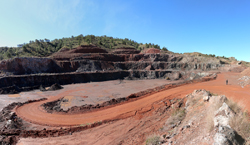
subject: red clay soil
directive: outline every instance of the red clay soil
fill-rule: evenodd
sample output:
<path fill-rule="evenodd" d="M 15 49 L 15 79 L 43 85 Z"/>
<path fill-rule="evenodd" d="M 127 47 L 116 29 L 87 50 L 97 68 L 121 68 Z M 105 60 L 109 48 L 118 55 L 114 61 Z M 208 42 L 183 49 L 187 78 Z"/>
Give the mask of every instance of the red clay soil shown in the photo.
<path fill-rule="evenodd" d="M 153 48 L 150 48 L 143 50 L 142 54 L 143 53 L 160 53 L 160 49 Z"/>
<path fill-rule="evenodd" d="M 16 111 L 17 115 L 26 120 L 34 123 L 52 126 L 70 126 L 83 124 L 107 120 L 113 120 L 125 118 L 135 115 L 137 111 L 143 110 L 147 108 L 150 108 L 153 103 L 161 100 L 165 98 L 170 99 L 177 98 L 181 98 L 190 93 L 196 89 L 205 89 L 217 94 L 225 94 L 228 98 L 232 98 L 233 100 L 242 102 L 246 109 L 250 110 L 250 101 L 249 97 L 250 95 L 250 91 L 248 87 L 242 88 L 235 82 L 236 78 L 235 77 L 236 73 L 225 73 L 223 74 L 219 74 L 217 79 L 209 82 L 197 83 L 185 85 L 164 91 L 153 94 L 146 97 L 142 97 L 142 98 L 135 101 L 124 103 L 120 105 L 119 104 L 109 108 L 82 114 L 68 114 L 66 115 L 53 113 L 53 114 L 48 113 L 42 109 L 41 105 L 44 103 L 56 100 L 74 91 L 78 91 L 83 88 L 76 88 L 72 90 L 64 92 L 56 96 L 52 97 L 45 101 L 36 102 L 25 105 L 17 108 Z M 229 85 L 225 85 L 225 81 L 227 78 L 229 81 Z"/>
<path fill-rule="evenodd" d="M 97 47 L 93 45 L 82 45 L 69 51 L 67 52 L 70 53 L 109 53 L 107 51 L 101 48 Z"/>
<path fill-rule="evenodd" d="M 82 45 L 78 47 L 71 50 L 67 48 L 63 48 L 57 52 L 50 56 L 53 58 L 59 60 L 66 60 L 72 58 L 79 57 L 85 54 L 89 54 L 92 53 L 96 54 L 103 53 L 108 53 L 107 51 L 94 45 Z"/>
<path fill-rule="evenodd" d="M 242 76 L 250 76 L 250 68 L 248 68 L 243 71 L 241 73 Z"/>
<path fill-rule="evenodd" d="M 238 66 L 237 65 L 235 66 L 230 68 L 229 71 L 232 72 L 240 73 L 246 69 L 246 67 Z"/>
<path fill-rule="evenodd" d="M 114 54 L 139 54 L 140 52 L 141 51 L 134 49 L 136 48 L 123 47 L 125 48 L 118 48 L 111 52 Z"/>

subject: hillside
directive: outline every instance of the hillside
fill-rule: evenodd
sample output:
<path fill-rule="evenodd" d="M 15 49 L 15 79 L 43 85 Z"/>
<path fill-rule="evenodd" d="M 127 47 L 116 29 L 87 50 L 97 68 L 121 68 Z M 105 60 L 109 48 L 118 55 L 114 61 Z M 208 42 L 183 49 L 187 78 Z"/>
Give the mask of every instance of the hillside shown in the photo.
<path fill-rule="evenodd" d="M 19 45 L 19 47 L 0 47 L 0 60 L 11 58 L 20 57 L 47 57 L 52 55 L 62 49 L 62 48 L 70 50 L 71 49 L 76 48 L 82 45 L 87 45 L 91 44 L 97 47 L 104 49 L 108 52 L 113 51 L 118 48 L 133 48 L 144 53 L 146 48 L 156 48 L 162 51 L 159 53 L 176 54 L 186 56 L 193 58 L 199 58 L 199 60 L 204 60 L 206 63 L 206 59 L 212 59 L 216 61 L 220 61 L 221 63 L 228 64 L 236 64 L 239 62 L 233 57 L 228 58 L 223 56 L 216 56 L 213 54 L 204 54 L 196 52 L 192 53 L 186 53 L 182 54 L 176 53 L 170 51 L 165 47 L 160 47 L 160 45 L 152 43 L 139 43 L 133 40 L 126 38 L 125 39 L 109 37 L 105 35 L 103 36 L 99 36 L 89 35 L 83 36 L 82 34 L 78 36 L 74 36 L 67 38 L 56 39 L 51 41 L 47 39 L 43 39 L 32 41 Z M 241 61 L 241 64 L 246 67 L 250 66 L 250 62 Z"/>
<path fill-rule="evenodd" d="M 51 41 L 47 39 L 41 40 L 30 41 L 29 43 L 23 45 L 19 45 L 23 47 L 0 47 L 0 60 L 8 58 L 18 57 L 23 56 L 27 56 L 46 57 L 58 51 L 62 48 L 66 48 L 70 49 L 75 48 L 81 45 L 85 45 L 90 44 L 97 45 L 95 46 L 108 50 L 106 51 L 110 51 L 117 48 L 126 47 L 130 47 L 138 49 L 136 50 L 141 50 L 145 48 L 155 48 L 160 49 L 160 46 L 156 44 L 150 43 L 143 44 L 127 38 L 123 39 L 118 38 L 108 37 L 106 35 L 102 36 L 86 35 L 87 36 L 80 35 L 78 36 L 73 36 L 68 38 L 56 39 Z M 165 47 L 164 50 L 168 50 Z"/>

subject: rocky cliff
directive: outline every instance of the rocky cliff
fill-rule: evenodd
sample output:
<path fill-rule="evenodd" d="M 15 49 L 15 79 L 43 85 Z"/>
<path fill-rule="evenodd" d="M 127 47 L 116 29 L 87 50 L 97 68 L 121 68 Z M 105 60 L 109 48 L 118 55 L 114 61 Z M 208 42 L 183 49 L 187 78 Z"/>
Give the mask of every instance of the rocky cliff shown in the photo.
<path fill-rule="evenodd" d="M 151 53 L 140 53 L 139 55 L 137 50 L 130 48 L 123 48 L 119 49 L 114 52 L 108 53 L 107 51 L 92 45 L 88 45 L 86 46 L 81 46 L 72 50 L 64 49 L 54 54 L 49 58 L 17 58 L 0 61 L 1 78 L 0 87 L 3 89 L 15 85 L 20 88 L 27 87 L 32 87 L 42 85 L 51 85 L 55 83 L 64 84 L 89 82 L 90 81 L 103 81 L 115 79 L 152 79 L 161 78 L 173 80 L 184 79 L 194 79 L 199 78 L 198 72 L 216 70 L 225 65 L 213 58 L 195 57 L 177 54 L 157 53 L 152 53 L 155 51 L 148 51 Z M 187 73 L 192 71 L 196 73 Z"/>

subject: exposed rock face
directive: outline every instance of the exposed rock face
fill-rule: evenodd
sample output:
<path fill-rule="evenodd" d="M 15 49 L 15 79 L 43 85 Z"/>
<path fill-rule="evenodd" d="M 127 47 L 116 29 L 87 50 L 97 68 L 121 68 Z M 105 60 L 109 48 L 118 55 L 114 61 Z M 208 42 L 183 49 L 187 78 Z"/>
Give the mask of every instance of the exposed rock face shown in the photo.
<path fill-rule="evenodd" d="M 55 83 L 63 84 L 76 83 L 81 83 L 91 81 L 103 81 L 115 79 L 150 79 L 163 78 L 173 80 L 183 79 L 192 80 L 198 79 L 202 76 L 206 76 L 206 74 L 199 74 L 196 72 L 188 73 L 188 71 L 193 70 L 205 71 L 210 70 L 216 70 L 223 65 L 213 60 L 205 61 L 202 59 L 193 59 L 187 56 L 183 55 L 164 54 L 158 53 L 159 49 L 148 49 L 148 53 L 137 54 L 140 52 L 132 48 L 124 48 L 116 49 L 113 53 L 109 53 L 105 50 L 92 45 L 83 45 L 79 47 L 71 50 L 64 48 L 50 57 L 52 58 L 17 58 L 6 60 L 0 62 L 0 70 L 5 73 L 0 73 L 0 77 L 4 77 L 0 83 L 0 93 L 14 93 L 23 90 L 28 90 L 24 87 L 38 88 L 42 85 L 49 86 Z M 25 76 L 21 77 L 17 76 L 13 76 L 13 78 L 8 77 L 7 73 L 17 75 L 36 74 L 32 76 Z M 40 73 L 55 73 L 53 74 L 48 74 L 36 75 Z M 17 87 L 14 86 L 16 83 Z M 203 63 L 208 62 L 210 63 Z"/>
<path fill-rule="evenodd" d="M 4 60 L 0 62 L 0 70 L 4 72 L 10 72 L 16 75 L 25 74 L 40 73 L 44 73 L 59 72 L 60 69 L 59 68 L 55 61 L 49 58 L 29 58 L 26 57 L 22 58 L 16 58 L 12 59 Z"/>
<path fill-rule="evenodd" d="M 217 64 L 203 64 L 187 63 L 167 62 L 158 62 L 142 61 L 114 62 L 105 61 L 93 60 L 80 60 L 78 61 L 58 61 L 58 64 L 61 69 L 65 72 L 71 72 L 78 71 L 76 72 L 94 71 L 98 71 L 103 70 L 101 71 L 120 70 L 169 70 L 167 69 L 174 70 L 183 70 L 181 71 L 187 70 L 185 71 L 194 70 L 203 70 L 201 71 L 210 70 L 214 70 L 213 67 L 217 68 L 221 65 Z M 195 79 L 197 76 L 194 74 L 192 74 L 192 78 L 190 79 Z M 206 73 L 201 73 L 202 76 Z M 194 67 L 198 65 L 200 67 Z"/>
<path fill-rule="evenodd" d="M 142 53 L 160 53 L 160 49 L 153 48 L 150 48 L 143 50 Z"/>
<path fill-rule="evenodd" d="M 235 113 L 230 109 L 228 105 L 224 102 L 222 106 L 215 112 L 214 125 L 216 127 L 222 126 L 226 126 L 229 125 L 229 121 L 231 117 L 232 118 L 233 117 Z"/>
<path fill-rule="evenodd" d="M 14 84 L 20 88 L 30 86 L 39 88 L 41 86 L 39 85 L 50 86 L 53 84 L 57 83 L 61 85 L 75 83 L 83 83 L 93 81 L 104 81 L 108 80 L 125 79 L 126 77 L 130 77 L 127 79 L 140 79 L 159 78 L 163 78 L 167 75 L 172 73 L 172 71 L 114 71 L 112 72 L 91 72 L 85 73 L 87 72 L 81 73 L 72 73 L 52 74 L 41 74 L 31 75 L 13 76 L 0 78 L 0 88 L 4 88 L 13 86 L 13 84 Z"/>
<path fill-rule="evenodd" d="M 238 142 L 237 140 L 239 136 L 230 126 L 220 126 L 217 133 L 215 134 L 214 139 L 214 145 L 241 145 L 242 143 L 242 141 Z"/>
<path fill-rule="evenodd" d="M 232 111 L 228 105 L 224 102 L 220 108 L 215 112 L 214 123 L 214 127 L 216 127 L 218 128 L 216 133 L 214 137 L 214 144 L 217 145 L 237 145 L 244 144 L 244 139 L 240 136 L 233 130 L 229 124 L 229 121 L 233 116 L 234 118 L 235 112 Z"/>
<path fill-rule="evenodd" d="M 139 54 L 140 52 L 140 51 L 135 49 L 135 48 L 124 47 L 122 48 L 118 48 L 116 49 L 111 53 L 116 54 Z"/>
<path fill-rule="evenodd" d="M 74 49 L 70 50 L 67 52 L 65 53 L 109 53 L 105 50 L 100 48 L 93 45 L 82 45 Z"/>

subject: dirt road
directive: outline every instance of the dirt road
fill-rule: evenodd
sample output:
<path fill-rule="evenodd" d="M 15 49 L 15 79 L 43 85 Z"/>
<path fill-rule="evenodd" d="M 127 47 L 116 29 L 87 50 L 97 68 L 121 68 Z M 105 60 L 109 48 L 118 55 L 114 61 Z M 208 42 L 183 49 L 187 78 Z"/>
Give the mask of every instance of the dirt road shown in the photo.
<path fill-rule="evenodd" d="M 132 102 L 129 102 L 121 105 L 117 105 L 113 107 L 97 111 L 87 113 L 79 114 L 65 114 L 67 115 L 53 113 L 53 114 L 48 113 L 44 111 L 40 105 L 46 102 L 49 102 L 55 100 L 72 92 L 81 88 L 78 88 L 64 92 L 45 101 L 31 103 L 20 107 L 16 109 L 17 115 L 24 119 L 33 123 L 52 126 L 70 126 L 91 123 L 104 120 L 115 119 L 127 118 L 127 117 L 135 115 L 137 111 L 145 110 L 150 110 L 153 106 L 154 102 L 160 101 L 165 98 L 180 98 L 191 92 L 196 89 L 205 89 L 217 94 L 223 94 L 232 99 L 239 102 L 248 110 L 250 110 L 250 91 L 249 87 L 241 88 L 236 82 L 238 74 L 234 73 L 223 73 L 218 75 L 217 79 L 212 81 L 200 83 L 186 85 L 157 93 Z M 225 81 L 227 78 L 229 81 L 229 85 L 225 85 Z"/>

